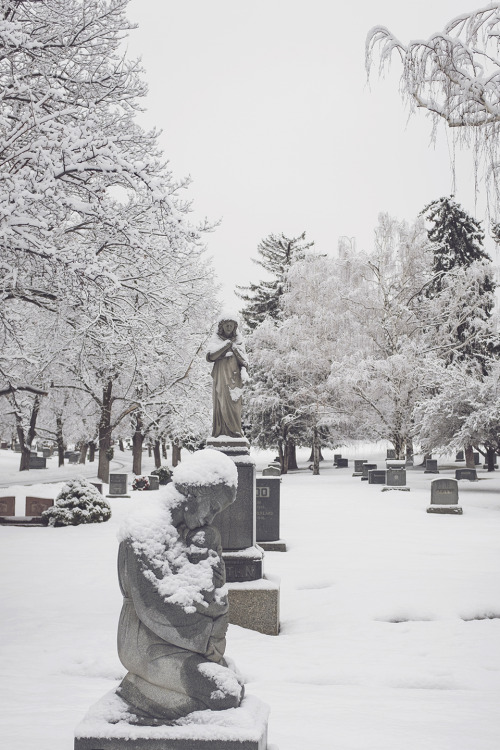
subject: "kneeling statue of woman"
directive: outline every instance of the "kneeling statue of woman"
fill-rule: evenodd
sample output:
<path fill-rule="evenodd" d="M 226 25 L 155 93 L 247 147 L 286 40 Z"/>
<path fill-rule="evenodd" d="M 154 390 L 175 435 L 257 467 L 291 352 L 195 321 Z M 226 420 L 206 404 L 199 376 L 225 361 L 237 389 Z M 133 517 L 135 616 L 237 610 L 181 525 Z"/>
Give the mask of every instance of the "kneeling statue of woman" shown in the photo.
<path fill-rule="evenodd" d="M 228 603 L 219 532 L 211 523 L 215 515 L 233 502 L 236 494 L 237 470 L 232 460 L 220 452 L 208 449 L 196 453 L 174 469 L 173 484 L 167 485 L 165 497 L 141 507 L 140 513 L 129 516 L 121 530 L 118 563 L 119 580 L 124 599 L 118 630 L 118 656 L 128 672 L 116 692 L 129 704 L 135 722 L 143 724 L 165 724 L 194 711 L 207 709 L 220 710 L 240 706 L 244 691 L 243 686 L 224 658 Z"/>

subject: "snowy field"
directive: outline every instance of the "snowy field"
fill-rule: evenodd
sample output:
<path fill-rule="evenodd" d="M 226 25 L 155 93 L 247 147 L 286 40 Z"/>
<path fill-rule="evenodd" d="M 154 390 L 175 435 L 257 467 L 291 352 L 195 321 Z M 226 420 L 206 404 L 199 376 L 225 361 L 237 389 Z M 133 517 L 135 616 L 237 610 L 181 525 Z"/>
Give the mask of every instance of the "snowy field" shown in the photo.
<path fill-rule="evenodd" d="M 246 690 L 270 704 L 269 741 L 281 750 L 498 750 L 500 743 L 500 474 L 479 470 L 479 483 L 459 482 L 463 516 L 427 514 L 432 476 L 417 467 L 406 472 L 411 492 L 381 492 L 381 488 L 352 477 L 352 460 L 348 469 L 333 469 L 331 452 L 326 451 L 320 477 L 311 476 L 303 452 L 300 471 L 283 477 L 281 492 L 281 535 L 288 545 L 288 553 L 266 553 L 266 575 L 281 578 L 281 634 L 274 638 L 233 626 L 229 627 L 227 651 L 247 680 Z M 91 704 L 116 685 L 125 672 L 116 655 L 115 639 L 121 599 L 116 576 L 117 530 L 123 518 L 136 503 L 147 504 L 154 493 L 133 493 L 130 499 L 112 499 L 113 518 L 105 524 L 53 529 L 0 527 L 2 612 L 0 623 L 1 677 L 0 743 L 9 750 L 72 750 L 74 728 Z M 17 472 L 19 456 L 0 450 L 0 496 L 16 494 L 18 514 L 23 514 L 25 494 L 54 498 L 59 486 L 39 483 L 81 476 L 81 467 L 68 466 L 59 471 L 52 458 L 46 471 Z M 383 466 L 383 449 L 359 446 L 342 449 L 343 457 L 369 459 Z M 118 454 L 111 470 L 130 470 L 130 454 Z M 454 476 L 455 463 L 448 457 L 440 476 Z M 273 454 L 255 453 L 260 470 Z M 98 466 L 90 463 L 83 471 L 90 479 Z M 153 468 L 152 459 L 146 459 L 145 474 Z"/>

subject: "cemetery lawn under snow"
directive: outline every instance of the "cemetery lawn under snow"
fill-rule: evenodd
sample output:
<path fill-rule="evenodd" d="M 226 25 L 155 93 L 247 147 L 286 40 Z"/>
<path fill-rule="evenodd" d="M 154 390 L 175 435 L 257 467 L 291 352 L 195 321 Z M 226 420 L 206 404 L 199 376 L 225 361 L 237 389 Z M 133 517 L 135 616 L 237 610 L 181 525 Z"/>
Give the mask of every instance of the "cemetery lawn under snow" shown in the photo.
<path fill-rule="evenodd" d="M 381 492 L 381 487 L 352 477 L 353 468 L 333 469 L 331 453 L 326 450 L 320 476 L 312 476 L 304 459 L 301 471 L 284 476 L 281 487 L 281 537 L 288 543 L 287 553 L 265 553 L 266 576 L 281 578 L 281 634 L 275 638 L 230 625 L 226 652 L 246 678 L 246 691 L 270 704 L 269 741 L 283 750 L 498 750 L 500 731 L 500 472 L 477 471 L 481 481 L 458 483 L 463 516 L 427 514 L 432 476 L 417 466 L 406 473 L 411 492 Z M 125 671 L 117 658 L 115 640 L 121 600 L 116 574 L 117 532 L 122 520 L 135 504 L 147 504 L 156 493 L 131 492 L 131 499 L 110 499 L 113 515 L 107 523 L 58 528 L 0 528 L 2 612 L 0 627 L 2 716 L 0 726 L 1 745 L 9 750 L 72 750 L 74 730 L 92 703 L 118 684 Z M 15 472 L 19 456 L 0 450 L 1 496 L 17 494 L 17 513 L 23 515 L 25 494 L 54 497 L 61 485 L 41 485 L 34 482 L 79 476 L 79 467 L 22 473 Z M 369 459 L 382 466 L 384 451 L 378 446 L 357 446 L 343 449 L 343 457 Z M 439 477 L 453 477 L 455 465 L 448 457 Z M 273 454 L 255 453 L 259 470 Z M 34 486 L 9 486 L 21 481 Z M 154 467 L 148 458 L 145 473 Z"/>

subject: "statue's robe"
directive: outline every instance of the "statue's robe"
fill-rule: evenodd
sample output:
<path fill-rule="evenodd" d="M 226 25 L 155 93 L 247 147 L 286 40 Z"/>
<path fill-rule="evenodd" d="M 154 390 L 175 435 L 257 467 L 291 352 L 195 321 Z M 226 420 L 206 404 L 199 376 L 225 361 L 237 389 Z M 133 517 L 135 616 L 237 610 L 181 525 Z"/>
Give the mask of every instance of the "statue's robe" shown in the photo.
<path fill-rule="evenodd" d="M 234 674 L 227 669 L 224 657 L 228 604 L 226 596 L 214 597 L 214 592 L 206 592 L 207 607 L 197 603 L 195 612 L 186 613 L 181 606 L 167 602 L 162 598 L 154 584 L 146 578 L 143 571 L 147 565 L 145 558 L 134 551 L 131 541 L 127 539 L 120 544 L 118 559 L 118 571 L 120 586 L 124 597 L 118 630 L 118 652 L 121 662 L 129 671 L 117 690 L 121 697 L 129 703 L 139 717 L 172 720 L 196 710 L 211 709 L 219 710 L 239 706 L 242 690 Z M 221 691 L 218 684 L 198 670 L 198 666 L 211 662 L 220 665 L 229 680 L 230 692 Z M 224 583 L 223 564 L 214 569 L 214 590 Z M 212 537 L 217 536 L 220 549 L 220 538 L 215 527 L 202 527 Z"/>
<path fill-rule="evenodd" d="M 212 376 L 213 382 L 213 423 L 212 436 L 217 437 L 224 435 L 237 438 L 243 436 L 241 421 L 242 405 L 242 394 L 243 382 L 241 374 L 241 367 L 246 367 L 247 363 L 246 353 L 241 337 L 237 337 L 233 345 L 237 352 L 238 357 L 230 351 L 215 360 L 210 359 L 212 355 L 226 344 L 228 340 L 216 335 L 210 344 L 206 360 L 213 362 Z"/>

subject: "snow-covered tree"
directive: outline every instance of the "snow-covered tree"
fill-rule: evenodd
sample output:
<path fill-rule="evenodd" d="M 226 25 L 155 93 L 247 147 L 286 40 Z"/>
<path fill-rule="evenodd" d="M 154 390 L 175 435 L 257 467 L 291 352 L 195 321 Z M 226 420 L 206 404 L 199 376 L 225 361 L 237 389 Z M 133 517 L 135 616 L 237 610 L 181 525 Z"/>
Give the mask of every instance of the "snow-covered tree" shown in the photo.
<path fill-rule="evenodd" d="M 249 287 L 238 286 L 238 295 L 245 304 L 241 312 L 245 323 L 249 330 L 253 330 L 268 317 L 278 321 L 281 310 L 281 297 L 284 291 L 286 273 L 293 263 L 304 257 L 307 250 L 313 246 L 314 242 L 306 242 L 304 231 L 298 238 L 288 238 L 282 233 L 278 235 L 271 234 L 260 242 L 256 250 L 261 258 L 253 259 L 255 263 L 265 270 L 270 277 L 258 283 L 251 283 Z"/>
<path fill-rule="evenodd" d="M 499 46 L 500 24 L 500 3 L 491 3 L 484 7 L 458 15 L 447 24 L 443 31 L 433 33 L 427 40 L 417 39 L 404 44 L 384 26 L 376 26 L 369 31 L 366 44 L 366 64 L 369 71 L 373 63 L 374 54 L 378 54 L 381 70 L 389 64 L 393 55 L 398 55 L 402 63 L 401 89 L 412 110 L 423 108 L 432 114 L 435 126 L 440 119 L 446 122 L 459 140 L 474 147 L 477 154 L 485 153 L 487 160 L 487 173 L 492 185 L 497 206 L 499 200 L 498 151 L 500 120 L 500 61 Z"/>

